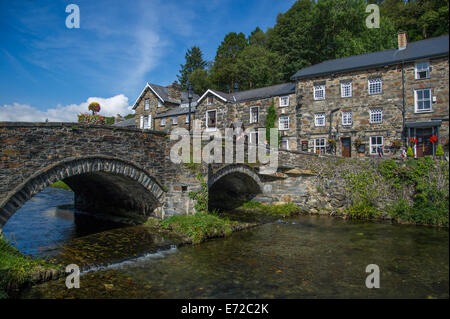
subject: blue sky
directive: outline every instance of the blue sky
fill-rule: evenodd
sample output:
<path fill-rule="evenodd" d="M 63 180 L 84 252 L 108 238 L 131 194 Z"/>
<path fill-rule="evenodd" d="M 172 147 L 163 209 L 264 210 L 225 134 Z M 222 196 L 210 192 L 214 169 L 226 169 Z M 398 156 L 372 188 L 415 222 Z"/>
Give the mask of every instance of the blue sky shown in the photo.
<path fill-rule="evenodd" d="M 247 35 L 257 26 L 265 30 L 275 24 L 277 14 L 289 9 L 295 0 L 190 0 L 181 1 L 165 0 L 72 0 L 68 1 L 56 0 L 0 0 L 0 121 L 14 120 L 35 121 L 49 120 L 76 121 L 76 114 L 87 110 L 87 104 L 93 100 L 100 101 L 104 115 L 111 115 L 128 113 L 128 106 L 132 105 L 147 81 L 167 86 L 175 80 L 187 48 L 197 44 L 203 50 L 206 59 L 213 60 L 218 46 L 228 32 L 242 32 Z M 73 3 L 80 7 L 80 29 L 67 29 L 64 22 L 69 14 L 65 12 L 66 6 Z"/>

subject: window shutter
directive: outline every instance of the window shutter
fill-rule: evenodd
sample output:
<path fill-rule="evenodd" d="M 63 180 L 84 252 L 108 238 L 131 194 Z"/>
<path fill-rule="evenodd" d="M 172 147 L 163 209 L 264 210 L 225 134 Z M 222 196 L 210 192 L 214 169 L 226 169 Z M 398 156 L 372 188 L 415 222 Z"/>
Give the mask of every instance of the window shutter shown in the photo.
<path fill-rule="evenodd" d="M 143 129 L 144 125 L 144 118 L 141 114 L 140 119 L 140 128 Z"/>

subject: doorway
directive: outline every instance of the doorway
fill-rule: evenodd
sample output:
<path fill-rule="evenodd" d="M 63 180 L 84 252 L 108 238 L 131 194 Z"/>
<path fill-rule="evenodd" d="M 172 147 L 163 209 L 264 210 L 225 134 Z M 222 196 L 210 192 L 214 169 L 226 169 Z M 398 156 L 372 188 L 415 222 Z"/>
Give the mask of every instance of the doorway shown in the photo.
<path fill-rule="evenodd" d="M 350 137 L 346 137 L 341 139 L 342 145 L 342 156 L 345 157 L 351 157 L 351 139 Z"/>

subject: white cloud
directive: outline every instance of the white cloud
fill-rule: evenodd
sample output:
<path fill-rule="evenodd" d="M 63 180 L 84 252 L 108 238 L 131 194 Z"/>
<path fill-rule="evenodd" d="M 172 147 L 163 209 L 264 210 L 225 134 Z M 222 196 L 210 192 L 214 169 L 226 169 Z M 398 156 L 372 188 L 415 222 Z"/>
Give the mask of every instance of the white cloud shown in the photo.
<path fill-rule="evenodd" d="M 88 106 L 91 102 L 98 102 L 101 107 L 100 115 L 107 116 L 114 116 L 118 114 L 125 115 L 132 113 L 132 108 L 128 103 L 128 97 L 122 94 L 120 94 L 109 98 L 89 97 L 86 102 L 79 104 L 72 104 L 64 106 L 58 105 L 54 108 L 49 108 L 45 112 L 27 104 L 13 103 L 13 105 L 6 105 L 0 106 L 0 121 L 13 121 L 36 122 L 43 122 L 47 119 L 51 122 L 77 122 L 77 115 L 81 113 L 89 113 Z"/>

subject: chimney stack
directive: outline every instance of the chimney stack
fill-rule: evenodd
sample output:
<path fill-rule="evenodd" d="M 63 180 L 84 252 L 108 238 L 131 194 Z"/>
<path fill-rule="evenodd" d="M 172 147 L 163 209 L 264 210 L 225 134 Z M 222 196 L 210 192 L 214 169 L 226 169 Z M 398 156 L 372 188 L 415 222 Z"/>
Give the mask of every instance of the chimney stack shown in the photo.
<path fill-rule="evenodd" d="M 181 88 L 180 84 L 176 81 L 174 81 L 171 85 L 167 86 L 168 90 L 168 98 L 169 102 L 177 104 L 180 104 L 181 102 Z"/>
<path fill-rule="evenodd" d="M 400 31 L 397 36 L 398 36 L 398 50 L 401 50 L 406 49 L 407 45 L 407 35 L 406 31 Z"/>

